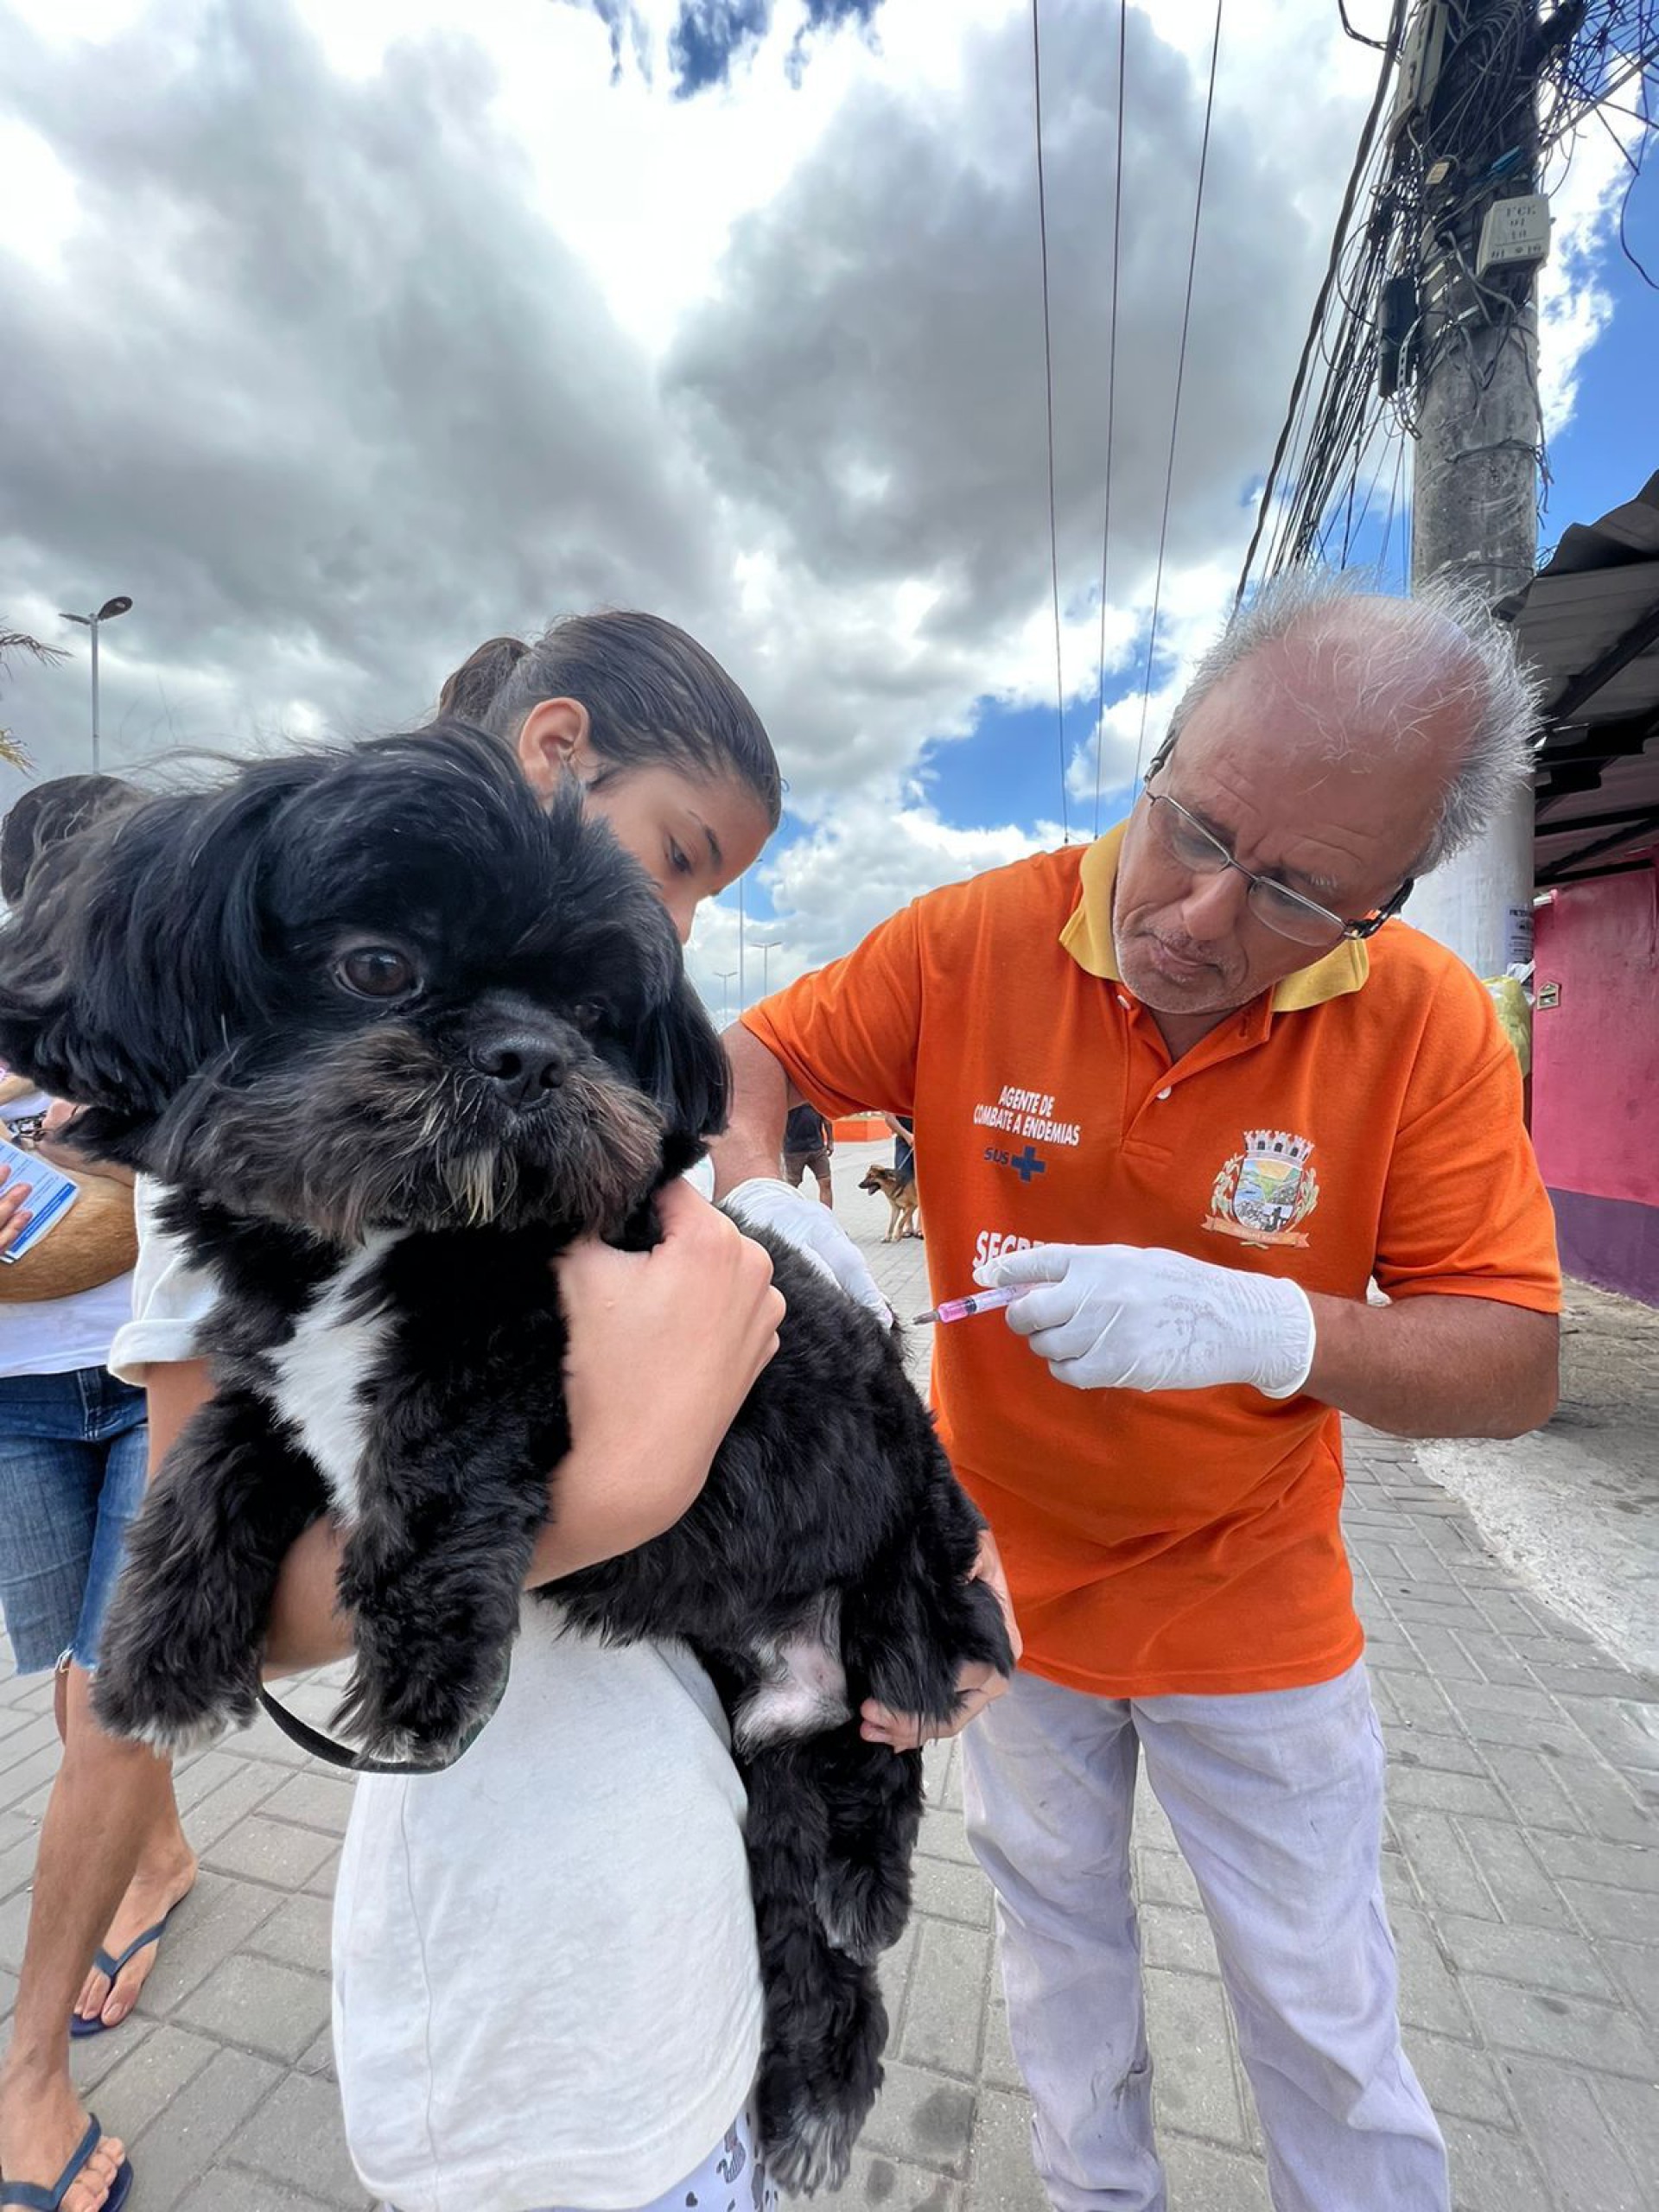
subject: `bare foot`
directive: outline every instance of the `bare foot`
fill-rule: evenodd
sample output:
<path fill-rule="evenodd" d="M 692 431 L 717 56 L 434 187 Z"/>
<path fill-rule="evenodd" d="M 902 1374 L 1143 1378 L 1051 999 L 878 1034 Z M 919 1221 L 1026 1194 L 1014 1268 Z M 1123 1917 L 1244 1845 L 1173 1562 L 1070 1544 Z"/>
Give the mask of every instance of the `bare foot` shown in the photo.
<path fill-rule="evenodd" d="M 74 2152 L 87 2126 L 87 2120 L 66 2070 L 41 2081 L 9 2074 L 0 2089 L 0 2171 L 11 2182 L 29 2181 L 49 2190 Z M 62 2212 L 100 2212 L 126 2152 L 121 2139 L 105 2135 L 63 2198 Z"/>
<path fill-rule="evenodd" d="M 162 1921 L 189 1891 L 196 1877 L 196 1859 L 188 1849 L 160 1869 L 142 1865 L 135 1873 L 105 1936 L 102 1948 L 111 1956 L 118 1959 L 130 1942 Z M 74 2007 L 77 2015 L 87 2020 L 101 2017 L 106 2028 L 117 2025 L 131 2011 L 159 1954 L 159 1943 L 148 1944 L 126 1963 L 113 1983 L 94 1967 L 88 1974 Z"/>

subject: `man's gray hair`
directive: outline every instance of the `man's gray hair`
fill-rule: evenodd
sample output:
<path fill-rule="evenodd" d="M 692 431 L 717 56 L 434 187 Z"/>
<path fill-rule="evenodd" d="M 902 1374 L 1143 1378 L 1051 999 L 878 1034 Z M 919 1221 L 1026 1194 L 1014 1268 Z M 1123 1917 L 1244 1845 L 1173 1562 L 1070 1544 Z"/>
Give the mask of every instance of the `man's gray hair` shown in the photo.
<path fill-rule="evenodd" d="M 1172 716 L 1166 743 L 1173 743 L 1205 696 L 1255 653 L 1295 637 L 1337 649 L 1353 694 L 1349 719 L 1326 721 L 1324 732 L 1333 759 L 1370 740 L 1383 708 L 1398 708 L 1415 691 L 1421 704 L 1390 715 L 1396 740 L 1414 735 L 1431 713 L 1456 712 L 1467 726 L 1466 745 L 1451 775 L 1440 821 L 1414 872 L 1424 875 L 1473 840 L 1518 788 L 1531 785 L 1541 686 L 1517 658 L 1512 632 L 1466 585 L 1436 578 L 1408 598 L 1376 594 L 1363 575 L 1306 568 L 1287 570 L 1262 585 L 1202 658 Z"/>

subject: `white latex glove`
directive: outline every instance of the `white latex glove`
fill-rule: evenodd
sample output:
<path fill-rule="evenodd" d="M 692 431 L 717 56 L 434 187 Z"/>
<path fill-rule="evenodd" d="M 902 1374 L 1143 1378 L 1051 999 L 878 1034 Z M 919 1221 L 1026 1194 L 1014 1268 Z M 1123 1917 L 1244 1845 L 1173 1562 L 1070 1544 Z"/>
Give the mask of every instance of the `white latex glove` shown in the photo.
<path fill-rule="evenodd" d="M 1079 1389 L 1188 1389 L 1245 1383 L 1277 1400 L 1294 1396 L 1306 1382 L 1315 1349 L 1315 1325 L 1308 1298 L 1294 1281 L 1207 1263 L 1173 1251 L 1120 1245 L 1047 1245 L 1007 1253 L 985 1272 L 992 1287 L 1029 1283 L 1033 1287 L 1005 1310 L 1007 1326 L 1027 1339 L 1058 1382 Z"/>
<path fill-rule="evenodd" d="M 893 1316 L 860 1250 L 815 1194 L 806 1198 L 779 1178 L 756 1177 L 737 1185 L 721 1201 L 727 1211 L 743 1226 L 763 1229 L 774 1233 L 814 1262 L 854 1299 L 889 1325 Z"/>

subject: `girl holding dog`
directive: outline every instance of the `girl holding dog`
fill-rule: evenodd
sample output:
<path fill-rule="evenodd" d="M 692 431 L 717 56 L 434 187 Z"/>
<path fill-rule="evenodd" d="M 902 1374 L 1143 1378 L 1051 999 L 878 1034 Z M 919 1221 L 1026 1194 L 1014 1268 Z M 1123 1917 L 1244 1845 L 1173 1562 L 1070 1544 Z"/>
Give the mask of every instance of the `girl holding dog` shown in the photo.
<path fill-rule="evenodd" d="M 760 1995 L 743 1839 L 744 1802 L 713 1688 L 684 1651 L 646 1646 L 607 1650 L 560 1634 L 554 1608 L 527 1605 L 508 1688 L 495 1716 L 458 1765 L 438 1776 L 359 1779 L 344 1852 L 334 1920 L 335 2042 L 348 2139 L 365 2183 L 399 2212 L 703 2205 L 758 2211 L 772 2202 L 743 2113 L 760 2048 Z M 569 775 L 654 880 L 684 940 L 696 907 L 750 865 L 779 818 L 782 785 L 771 744 L 747 700 L 702 647 L 664 620 L 621 613 L 566 620 L 532 645 L 500 638 L 480 648 L 445 685 L 440 705 L 512 745 L 532 787 L 548 793 Z M 663 1194 L 664 1243 L 647 1255 L 582 1246 L 558 1262 L 570 1338 L 567 1392 L 576 1446 L 559 1472 L 558 1519 L 541 1540 L 532 1585 L 634 1548 L 677 1520 L 701 1488 L 720 1438 L 775 1345 L 782 1307 L 766 1253 L 683 1184 Z M 130 1326 L 118 1338 L 112 1362 L 149 1392 L 152 1468 L 211 1389 L 194 1332 L 209 1298 L 156 1233 L 145 1237 Z M 319 1522 L 291 1554 L 273 1620 L 270 1671 L 286 1674 L 346 1656 L 349 1624 L 334 1608 L 338 1538 Z M 86 2125 L 63 2067 L 61 2036 L 35 2035 L 34 2078 L 11 2071 L 9 2177 L 53 2173 Z M 81 1848 L 62 1904 L 84 1916 L 87 1955 L 129 1873 L 121 1849 L 166 1770 L 143 1755 L 122 1763 L 119 1805 L 101 1777 L 97 1866 Z M 64 2199 L 65 2212 L 96 2212 L 123 2146 L 106 2140 Z M 817 1206 L 779 1188 L 761 1196 L 768 1220 L 810 1247 Z"/>

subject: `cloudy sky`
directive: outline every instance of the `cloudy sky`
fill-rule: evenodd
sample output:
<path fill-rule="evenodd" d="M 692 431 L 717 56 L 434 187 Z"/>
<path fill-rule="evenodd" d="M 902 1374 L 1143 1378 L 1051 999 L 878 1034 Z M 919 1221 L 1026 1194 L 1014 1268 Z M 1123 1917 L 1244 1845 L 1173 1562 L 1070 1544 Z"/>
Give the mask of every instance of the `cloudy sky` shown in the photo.
<path fill-rule="evenodd" d="M 1198 0 L 1139 0 L 1129 10 L 1104 701 L 1095 797 L 1117 10 L 1105 0 L 1042 0 L 1065 727 L 1057 717 L 1029 14 L 1026 0 L 0 0 L 0 624 L 75 645 L 73 660 L 14 674 L 0 710 L 45 774 L 88 764 L 85 642 L 58 615 L 126 592 L 135 610 L 103 635 L 104 765 L 130 769 L 170 748 L 397 728 L 424 715 L 446 671 L 483 637 L 589 605 L 644 605 L 688 625 L 726 661 L 766 716 L 790 779 L 790 817 L 745 894 L 772 983 L 836 953 L 915 891 L 1116 817 L 1134 777 L 1213 10 Z M 1375 72 L 1375 55 L 1342 37 L 1335 0 L 1227 0 L 1169 523 L 1149 726 L 1230 594 Z M 1637 412 L 1642 361 L 1659 357 L 1659 316 L 1615 244 L 1621 156 L 1601 133 L 1585 141 L 1557 202 L 1546 365 L 1555 485 L 1545 534 L 1629 495 L 1656 461 Z M 732 900 L 700 925 L 692 964 L 718 1013 L 739 958 Z M 1626 221 L 1652 239 L 1655 194 L 1638 187 Z M 1380 30 L 1385 0 L 1354 0 L 1350 16 Z"/>

